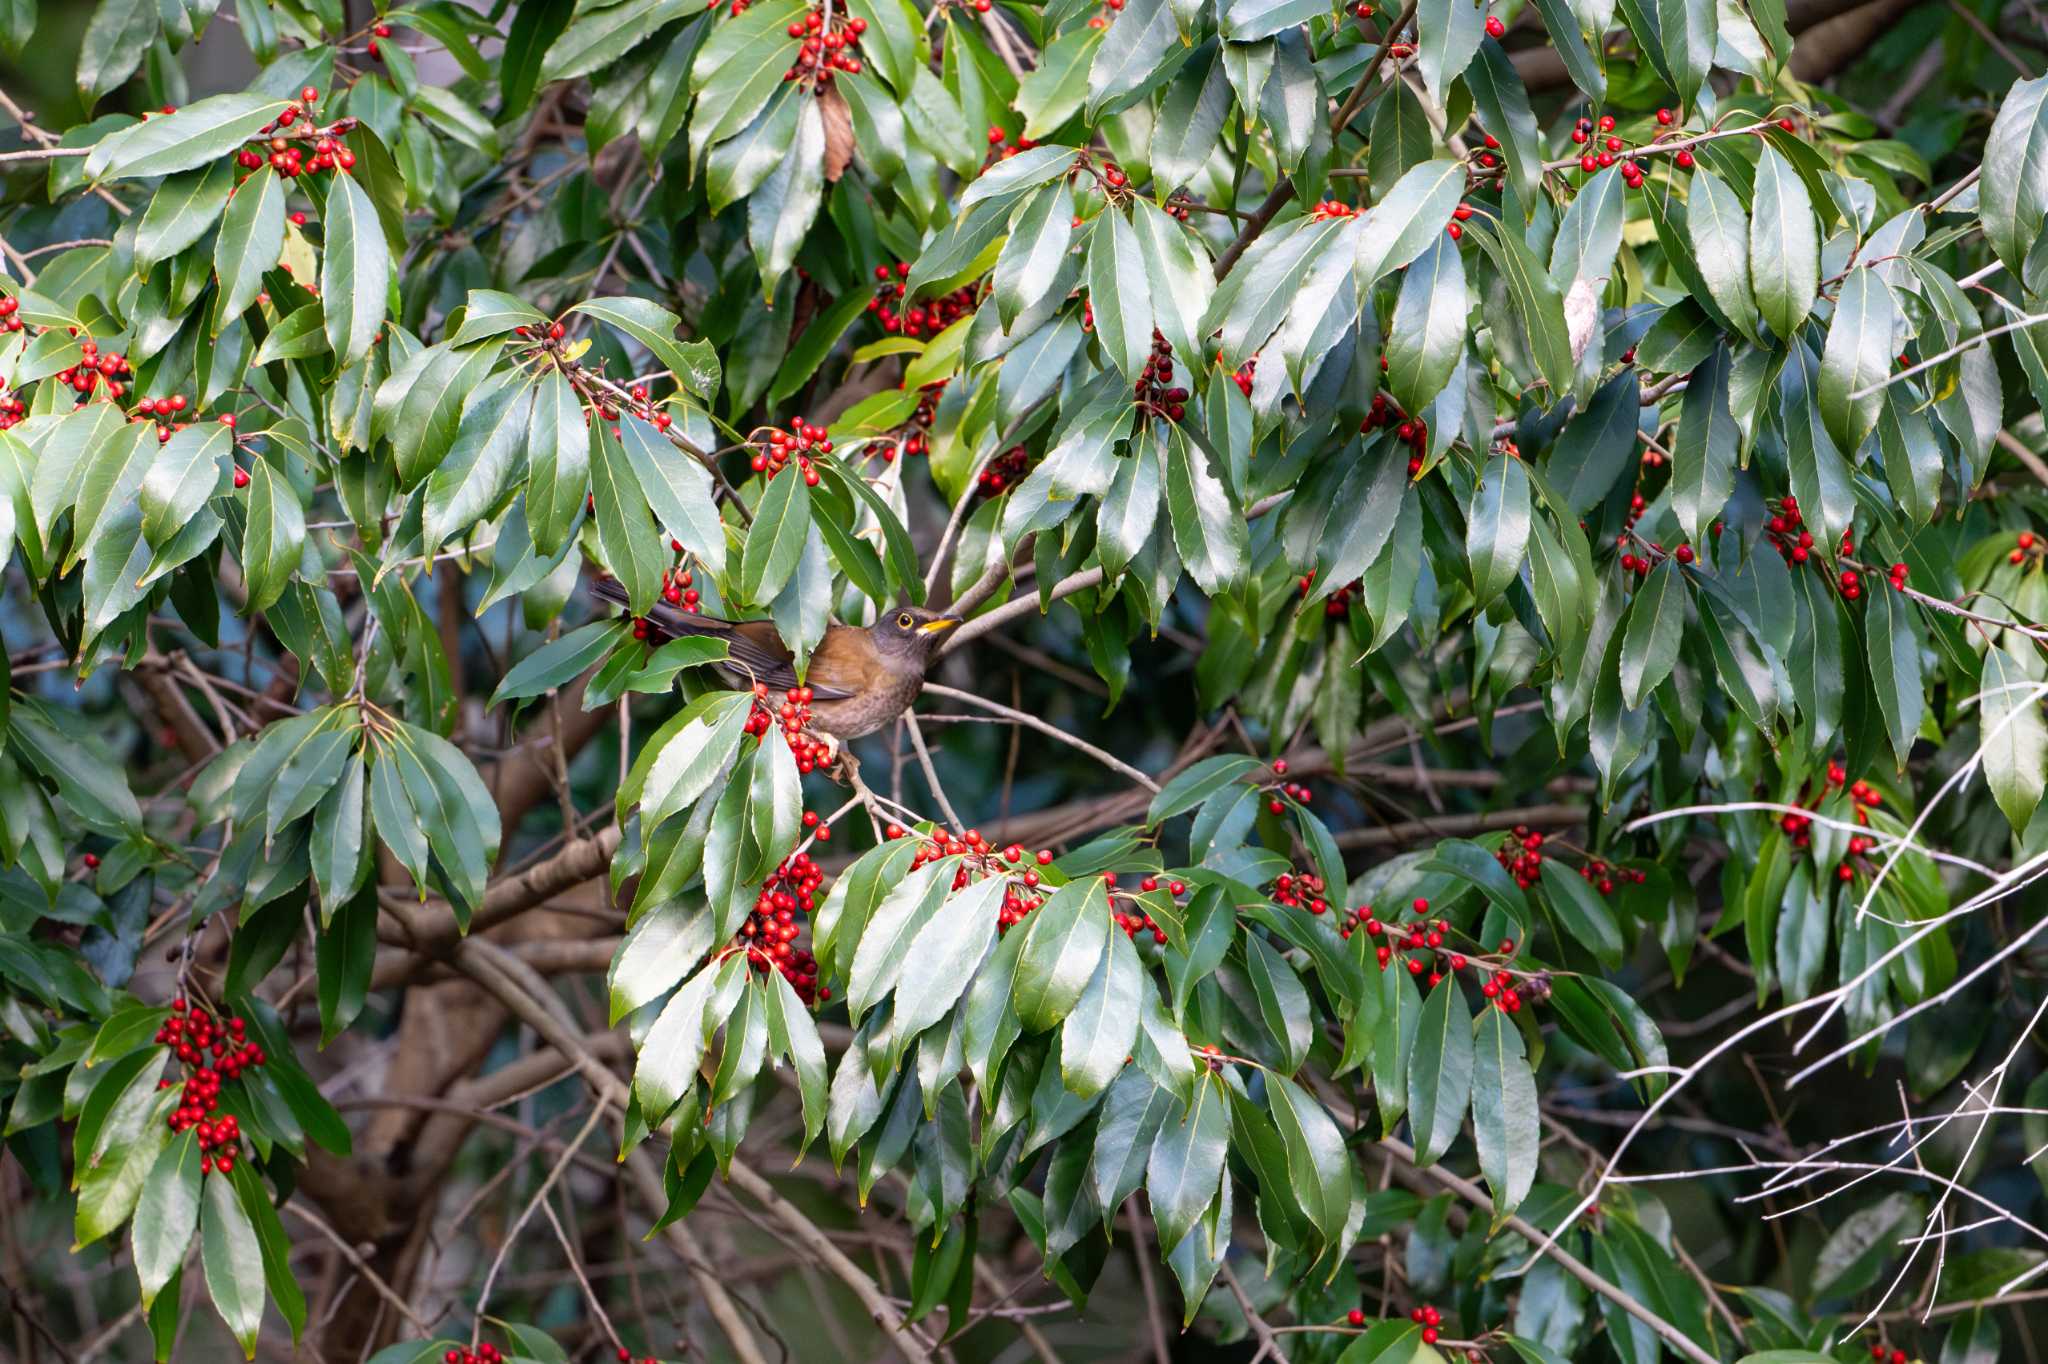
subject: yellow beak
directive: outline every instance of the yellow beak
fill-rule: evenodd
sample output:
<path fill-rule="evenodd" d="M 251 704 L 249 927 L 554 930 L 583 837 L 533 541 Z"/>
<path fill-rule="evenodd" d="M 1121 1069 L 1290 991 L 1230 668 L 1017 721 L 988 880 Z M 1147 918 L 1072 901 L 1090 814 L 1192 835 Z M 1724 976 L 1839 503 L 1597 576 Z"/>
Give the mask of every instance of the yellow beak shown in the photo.
<path fill-rule="evenodd" d="M 957 618 L 941 617 L 928 622 L 919 627 L 919 632 L 923 634 L 935 634 L 953 628 L 962 622 Z"/>

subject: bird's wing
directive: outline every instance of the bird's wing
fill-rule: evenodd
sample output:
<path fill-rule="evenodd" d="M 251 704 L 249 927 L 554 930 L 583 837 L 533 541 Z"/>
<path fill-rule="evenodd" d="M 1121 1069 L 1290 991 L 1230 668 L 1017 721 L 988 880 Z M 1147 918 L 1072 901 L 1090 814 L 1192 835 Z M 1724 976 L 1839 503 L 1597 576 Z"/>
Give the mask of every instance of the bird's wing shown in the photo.
<path fill-rule="evenodd" d="M 806 680 L 818 700 L 841 699 L 867 693 L 884 679 L 887 672 L 868 630 L 832 624 L 812 657 Z"/>
<path fill-rule="evenodd" d="M 724 665 L 729 673 L 747 683 L 760 682 L 773 689 L 786 690 L 799 685 L 791 657 L 769 621 L 732 622 L 684 610 L 668 603 L 657 601 L 644 616 L 653 631 L 666 638 L 701 636 L 721 639 L 727 644 L 729 661 Z M 598 598 L 630 611 L 630 601 L 624 589 L 612 578 L 596 579 L 591 590 Z M 812 682 L 816 699 L 840 699 L 853 693 Z M 865 635 L 861 633 L 860 643 L 866 645 Z"/>

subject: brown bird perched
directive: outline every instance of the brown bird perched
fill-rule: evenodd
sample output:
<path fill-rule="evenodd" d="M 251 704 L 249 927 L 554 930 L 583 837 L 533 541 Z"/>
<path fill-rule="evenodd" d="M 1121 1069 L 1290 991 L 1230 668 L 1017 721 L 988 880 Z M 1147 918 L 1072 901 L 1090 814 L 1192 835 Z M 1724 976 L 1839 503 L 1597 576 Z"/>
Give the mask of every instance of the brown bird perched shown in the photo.
<path fill-rule="evenodd" d="M 926 668 L 947 633 L 961 618 L 907 606 L 889 612 L 869 628 L 831 624 L 813 651 L 805 677 L 799 681 L 791 654 L 769 620 L 727 621 L 657 602 L 645 617 L 652 643 L 689 635 L 717 638 L 727 643 L 728 661 L 721 668 L 736 686 L 749 687 L 759 682 L 778 692 L 804 685 L 812 690 L 812 727 L 839 742 L 871 734 L 890 724 L 910 706 L 922 688 Z M 600 599 L 630 610 L 629 598 L 615 579 L 597 579 L 592 590 Z"/>

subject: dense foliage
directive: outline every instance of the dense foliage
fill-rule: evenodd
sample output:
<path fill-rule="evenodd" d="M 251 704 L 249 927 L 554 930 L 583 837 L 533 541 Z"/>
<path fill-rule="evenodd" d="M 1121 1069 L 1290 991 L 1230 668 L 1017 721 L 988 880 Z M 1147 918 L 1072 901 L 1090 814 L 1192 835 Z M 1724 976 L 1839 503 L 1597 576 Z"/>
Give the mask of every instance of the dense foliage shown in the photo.
<path fill-rule="evenodd" d="M 2048 83 L 2033 8 L 1719 0 L 1353 3 L 1284 0 L 436 0 L 375 12 L 344 0 L 0 0 L 14 149 L 0 154 L 0 503 L 11 685 L 0 713 L 1 1324 L 21 1358 L 266 1356 L 494 1364 L 504 1358 L 1216 1357 L 1327 1361 L 1988 1361 L 2019 1347 L 2047 1251 L 2039 932 L 2048 752 L 2048 464 Z M 959 616 L 914 713 L 848 745 L 821 729 L 805 686 L 732 688 L 728 642 L 649 629 L 657 607 L 771 621 L 802 675 L 831 622 L 913 626 L 912 604 Z"/>

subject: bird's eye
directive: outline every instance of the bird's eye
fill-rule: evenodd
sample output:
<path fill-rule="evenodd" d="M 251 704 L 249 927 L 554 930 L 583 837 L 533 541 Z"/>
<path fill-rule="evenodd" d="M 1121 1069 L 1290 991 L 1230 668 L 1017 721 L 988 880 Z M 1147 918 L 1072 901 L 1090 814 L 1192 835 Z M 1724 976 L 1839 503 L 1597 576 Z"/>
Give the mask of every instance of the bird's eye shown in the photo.
<path fill-rule="evenodd" d="M 914 622 L 913 617 L 907 613 L 900 613 L 896 622 L 900 629 L 908 630 L 913 626 Z"/>

